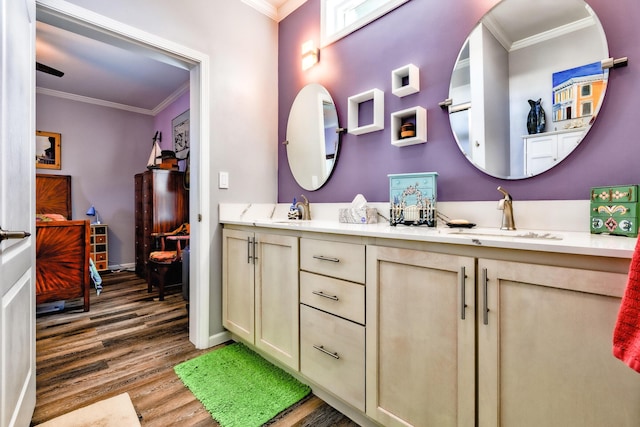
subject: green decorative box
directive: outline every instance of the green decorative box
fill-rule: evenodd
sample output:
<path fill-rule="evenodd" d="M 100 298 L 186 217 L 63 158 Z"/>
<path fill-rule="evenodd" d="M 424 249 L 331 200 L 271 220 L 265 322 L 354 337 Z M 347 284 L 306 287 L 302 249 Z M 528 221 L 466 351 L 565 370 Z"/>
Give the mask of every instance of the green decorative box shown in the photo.
<path fill-rule="evenodd" d="M 436 227 L 436 213 L 437 185 L 436 179 L 438 174 L 435 172 L 426 172 L 424 173 L 402 174 L 392 174 L 388 175 L 390 183 L 390 223 L 393 227 L 398 224 L 409 225 L 426 225 L 429 227 Z"/>
<path fill-rule="evenodd" d="M 594 234 L 608 233 L 606 234 L 634 237 L 638 237 L 638 214 L 640 211 L 638 203 L 638 191 L 639 185 L 634 184 L 632 185 L 611 186 L 603 187 L 595 187 L 591 189 L 590 214 L 590 232 Z"/>

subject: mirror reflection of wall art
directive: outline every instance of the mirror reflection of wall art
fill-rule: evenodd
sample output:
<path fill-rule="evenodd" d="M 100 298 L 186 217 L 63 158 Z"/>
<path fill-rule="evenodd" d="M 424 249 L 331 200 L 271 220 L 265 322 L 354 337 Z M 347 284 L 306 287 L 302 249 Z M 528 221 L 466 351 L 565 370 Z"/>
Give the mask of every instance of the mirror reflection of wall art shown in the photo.
<path fill-rule="evenodd" d="M 189 126 L 190 120 L 189 109 L 172 120 L 173 137 L 175 154 L 177 159 L 185 159 L 188 157 L 190 144 L 189 137 Z"/>
<path fill-rule="evenodd" d="M 596 62 L 554 73 L 552 74 L 553 88 L 553 121 L 556 122 L 565 120 L 586 119 L 590 119 L 595 112 L 602 97 L 606 85 L 606 81 L 602 67 L 600 62 Z"/>
<path fill-rule="evenodd" d="M 36 139 L 35 143 L 36 145 L 35 154 L 36 168 L 47 169 L 61 169 L 61 134 L 57 133 L 40 131 L 36 131 Z"/>

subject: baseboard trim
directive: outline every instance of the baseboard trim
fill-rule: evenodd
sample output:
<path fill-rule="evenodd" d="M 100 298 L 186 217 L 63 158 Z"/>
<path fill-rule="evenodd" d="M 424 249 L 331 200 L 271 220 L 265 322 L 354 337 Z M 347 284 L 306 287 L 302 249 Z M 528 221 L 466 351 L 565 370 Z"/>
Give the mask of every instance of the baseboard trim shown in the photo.
<path fill-rule="evenodd" d="M 224 343 L 232 339 L 231 334 L 227 331 L 223 331 L 209 337 L 208 346 L 208 348 Z"/>

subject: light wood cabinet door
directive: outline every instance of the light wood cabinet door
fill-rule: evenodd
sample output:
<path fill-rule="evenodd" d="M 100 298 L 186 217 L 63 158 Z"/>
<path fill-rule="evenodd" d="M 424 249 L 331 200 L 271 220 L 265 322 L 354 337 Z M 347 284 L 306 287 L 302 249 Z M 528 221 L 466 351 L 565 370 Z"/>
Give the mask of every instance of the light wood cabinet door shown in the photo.
<path fill-rule="evenodd" d="M 255 346 L 262 350 L 295 370 L 299 370 L 299 312 L 298 261 L 298 237 L 256 233 L 255 274 Z"/>
<path fill-rule="evenodd" d="M 512 262 L 479 259 L 478 264 L 479 287 L 478 304 L 478 411 L 479 426 L 558 427 L 574 426 L 589 427 L 615 426 L 620 427 L 638 426 L 640 422 L 640 376 L 612 356 L 612 334 L 627 276 L 622 274 Z"/>
<path fill-rule="evenodd" d="M 475 420 L 475 258 L 404 249 L 367 246 L 366 321 L 366 414 L 386 426 L 474 426 Z"/>
<path fill-rule="evenodd" d="M 222 275 L 223 279 L 222 294 L 223 326 L 230 331 L 248 343 L 254 344 L 255 311 L 254 272 L 253 253 L 255 249 L 253 241 L 254 233 L 236 230 L 223 229 L 223 258 Z"/>

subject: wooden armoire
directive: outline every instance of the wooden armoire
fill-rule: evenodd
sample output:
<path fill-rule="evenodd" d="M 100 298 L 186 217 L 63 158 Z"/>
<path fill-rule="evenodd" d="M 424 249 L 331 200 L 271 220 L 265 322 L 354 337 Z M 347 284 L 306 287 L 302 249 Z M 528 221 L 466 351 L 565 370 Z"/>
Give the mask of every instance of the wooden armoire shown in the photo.
<path fill-rule="evenodd" d="M 152 169 L 135 175 L 135 240 L 136 274 L 146 278 L 147 274 L 147 263 L 150 252 L 156 249 L 156 239 L 150 235 L 153 233 L 174 231 L 178 226 L 189 221 L 188 205 L 189 201 L 189 192 L 185 188 L 185 173 L 180 171 L 160 169 Z"/>

